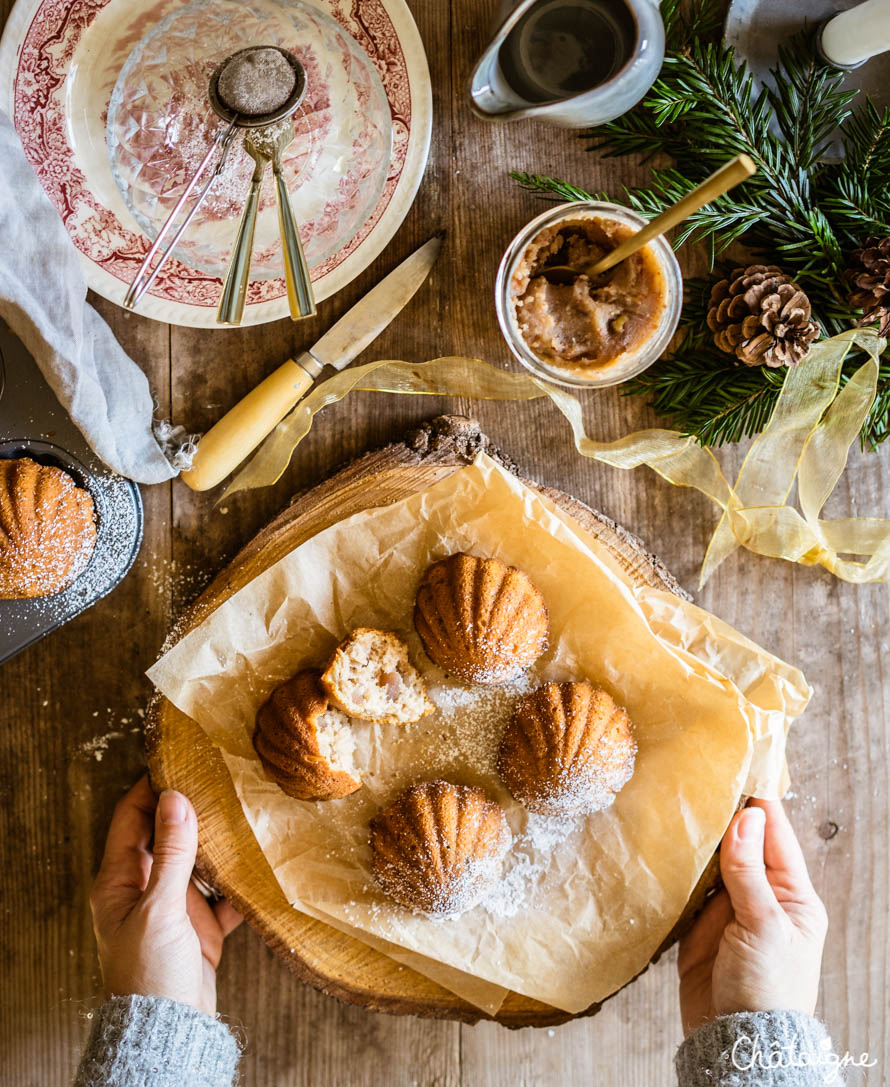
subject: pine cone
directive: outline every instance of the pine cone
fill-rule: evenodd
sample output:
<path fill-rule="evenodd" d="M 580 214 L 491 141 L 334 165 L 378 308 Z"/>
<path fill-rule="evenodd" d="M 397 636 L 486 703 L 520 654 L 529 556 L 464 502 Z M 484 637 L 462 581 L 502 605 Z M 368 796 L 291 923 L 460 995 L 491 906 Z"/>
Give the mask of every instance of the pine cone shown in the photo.
<path fill-rule="evenodd" d="M 855 251 L 851 254 L 850 263 L 846 276 L 854 288 L 849 300 L 851 305 L 864 311 L 859 324 L 881 323 L 879 333 L 882 337 L 890 337 L 890 235 L 882 240 L 868 239 L 864 248 Z"/>
<path fill-rule="evenodd" d="M 794 365 L 806 355 L 820 328 L 811 318 L 811 305 L 805 293 L 777 266 L 752 265 L 734 270 L 729 278 L 716 283 L 711 292 L 707 322 L 718 348 L 737 357 L 748 366 L 765 365 L 771 367 Z"/>

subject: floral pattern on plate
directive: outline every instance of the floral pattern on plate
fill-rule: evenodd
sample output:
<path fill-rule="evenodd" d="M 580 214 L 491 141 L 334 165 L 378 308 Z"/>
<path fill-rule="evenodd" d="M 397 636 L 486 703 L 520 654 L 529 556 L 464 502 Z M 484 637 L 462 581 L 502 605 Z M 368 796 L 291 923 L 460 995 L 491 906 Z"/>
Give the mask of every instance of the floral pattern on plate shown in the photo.
<path fill-rule="evenodd" d="M 150 243 L 119 193 L 108 159 L 104 129 L 113 86 L 130 53 L 154 26 L 180 6 L 173 0 L 156 0 L 143 5 L 134 0 L 22 0 L 11 15 L 0 50 L 0 91 L 7 87 L 11 113 L 27 156 L 83 257 L 89 286 L 119 303 Z M 377 71 L 389 105 L 392 143 L 390 166 L 377 201 L 355 234 L 318 264 L 314 272 L 317 300 L 324 299 L 355 277 L 378 255 L 409 209 L 425 167 L 431 121 L 429 75 L 420 39 L 404 0 L 325 0 L 324 10 L 356 41 Z M 221 277 L 173 259 L 140 305 L 140 312 L 174 323 L 214 328 Z M 244 324 L 277 319 L 288 314 L 285 286 L 279 276 L 252 279 Z M 329 228 L 324 216 L 308 225 L 322 237 Z"/>

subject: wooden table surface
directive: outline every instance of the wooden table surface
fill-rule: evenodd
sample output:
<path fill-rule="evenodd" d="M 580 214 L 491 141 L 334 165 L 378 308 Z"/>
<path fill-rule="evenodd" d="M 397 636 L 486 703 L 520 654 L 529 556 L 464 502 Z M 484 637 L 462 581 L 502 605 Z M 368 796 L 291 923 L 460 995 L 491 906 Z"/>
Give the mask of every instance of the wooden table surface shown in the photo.
<path fill-rule="evenodd" d="M 232 498 L 222 510 L 179 483 L 143 488 L 147 524 L 141 556 L 122 586 L 88 612 L 0 669 L 0 832 L 5 863 L 0 898 L 0 1085 L 55 1087 L 69 1082 L 98 999 L 99 980 L 87 900 L 113 805 L 144 766 L 142 718 L 151 687 L 145 677 L 176 614 L 210 578 L 293 495 L 365 449 L 397 437 L 413 424 L 445 410 L 476 414 L 489 434 L 535 479 L 564 489 L 640 534 L 690 589 L 715 519 L 712 507 L 694 493 L 671 488 L 646 469 L 628 475 L 577 457 L 564 421 L 546 402 L 519 406 L 358 393 L 322 416 L 277 487 Z M 428 50 L 434 88 L 435 130 L 426 177 L 413 210 L 384 254 L 348 288 L 320 305 L 318 317 L 299 326 L 286 321 L 247 330 L 201 332 L 169 327 L 94 300 L 128 351 L 144 365 L 164 415 L 195 430 L 205 429 L 277 364 L 313 340 L 382 276 L 435 231 L 447 226 L 448 242 L 428 284 L 364 356 L 422 360 L 446 353 L 464 353 L 513 366 L 497 327 L 492 299 L 496 263 L 512 235 L 542 207 L 506 176 L 514 168 L 550 173 L 620 196 L 622 183 L 644 180 L 645 170 L 625 160 L 598 161 L 573 134 L 534 123 L 492 127 L 472 118 L 464 95 L 469 71 L 493 18 L 497 0 L 409 0 Z M 788 740 L 793 792 L 787 804 L 831 919 L 819 1011 L 829 1023 L 838 1052 L 867 1050 L 878 1065 L 857 1083 L 884 1084 L 890 1067 L 886 980 L 890 973 L 890 747 L 887 719 L 888 588 L 852 587 L 817 569 L 802 569 L 741 553 L 728 560 L 697 601 L 806 672 L 816 691 L 814 702 Z M 243 1080 L 250 1087 L 548 1087 L 589 1084 L 659 1087 L 673 1083 L 671 1059 L 680 1035 L 674 953 L 609 1003 L 598 1017 L 539 1032 L 394 1018 L 346 1007 L 298 983 L 245 925 L 227 943 L 219 977 L 219 1008 L 247 1040 Z M 829 513 L 890 513 L 890 448 L 874 456 L 854 455 Z M 594 437 L 613 438 L 652 421 L 647 408 L 610 390 L 583 395 L 588 426 Z M 0 19 L 6 19 L 12 0 L 0 0 Z"/>

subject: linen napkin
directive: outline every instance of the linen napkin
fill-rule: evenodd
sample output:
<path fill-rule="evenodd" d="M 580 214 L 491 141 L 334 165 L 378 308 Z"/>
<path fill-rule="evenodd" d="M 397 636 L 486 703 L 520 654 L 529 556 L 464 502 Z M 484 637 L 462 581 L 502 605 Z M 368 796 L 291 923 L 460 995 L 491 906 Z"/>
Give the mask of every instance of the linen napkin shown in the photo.
<path fill-rule="evenodd" d="M 161 483 L 190 466 L 195 443 L 183 429 L 154 419 L 155 404 L 145 374 L 120 346 L 106 323 L 86 301 L 87 288 L 78 251 L 26 158 L 11 120 L 0 110 L 0 316 L 23 342 L 58 398 L 97 455 L 115 472 L 141 483 Z"/>

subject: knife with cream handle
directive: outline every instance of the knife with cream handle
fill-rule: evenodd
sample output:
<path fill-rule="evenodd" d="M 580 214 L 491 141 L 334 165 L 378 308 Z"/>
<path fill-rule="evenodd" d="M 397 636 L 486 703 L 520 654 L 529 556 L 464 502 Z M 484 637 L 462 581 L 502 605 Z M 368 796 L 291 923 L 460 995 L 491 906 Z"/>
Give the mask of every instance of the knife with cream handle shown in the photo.
<path fill-rule="evenodd" d="M 401 263 L 333 325 L 310 349 L 279 367 L 237 404 L 200 439 L 191 469 L 180 476 L 193 490 L 203 491 L 214 487 L 233 471 L 263 440 L 306 394 L 326 366 L 343 369 L 382 332 L 401 311 L 427 278 L 439 254 L 443 238 L 439 235 L 432 238 Z"/>

